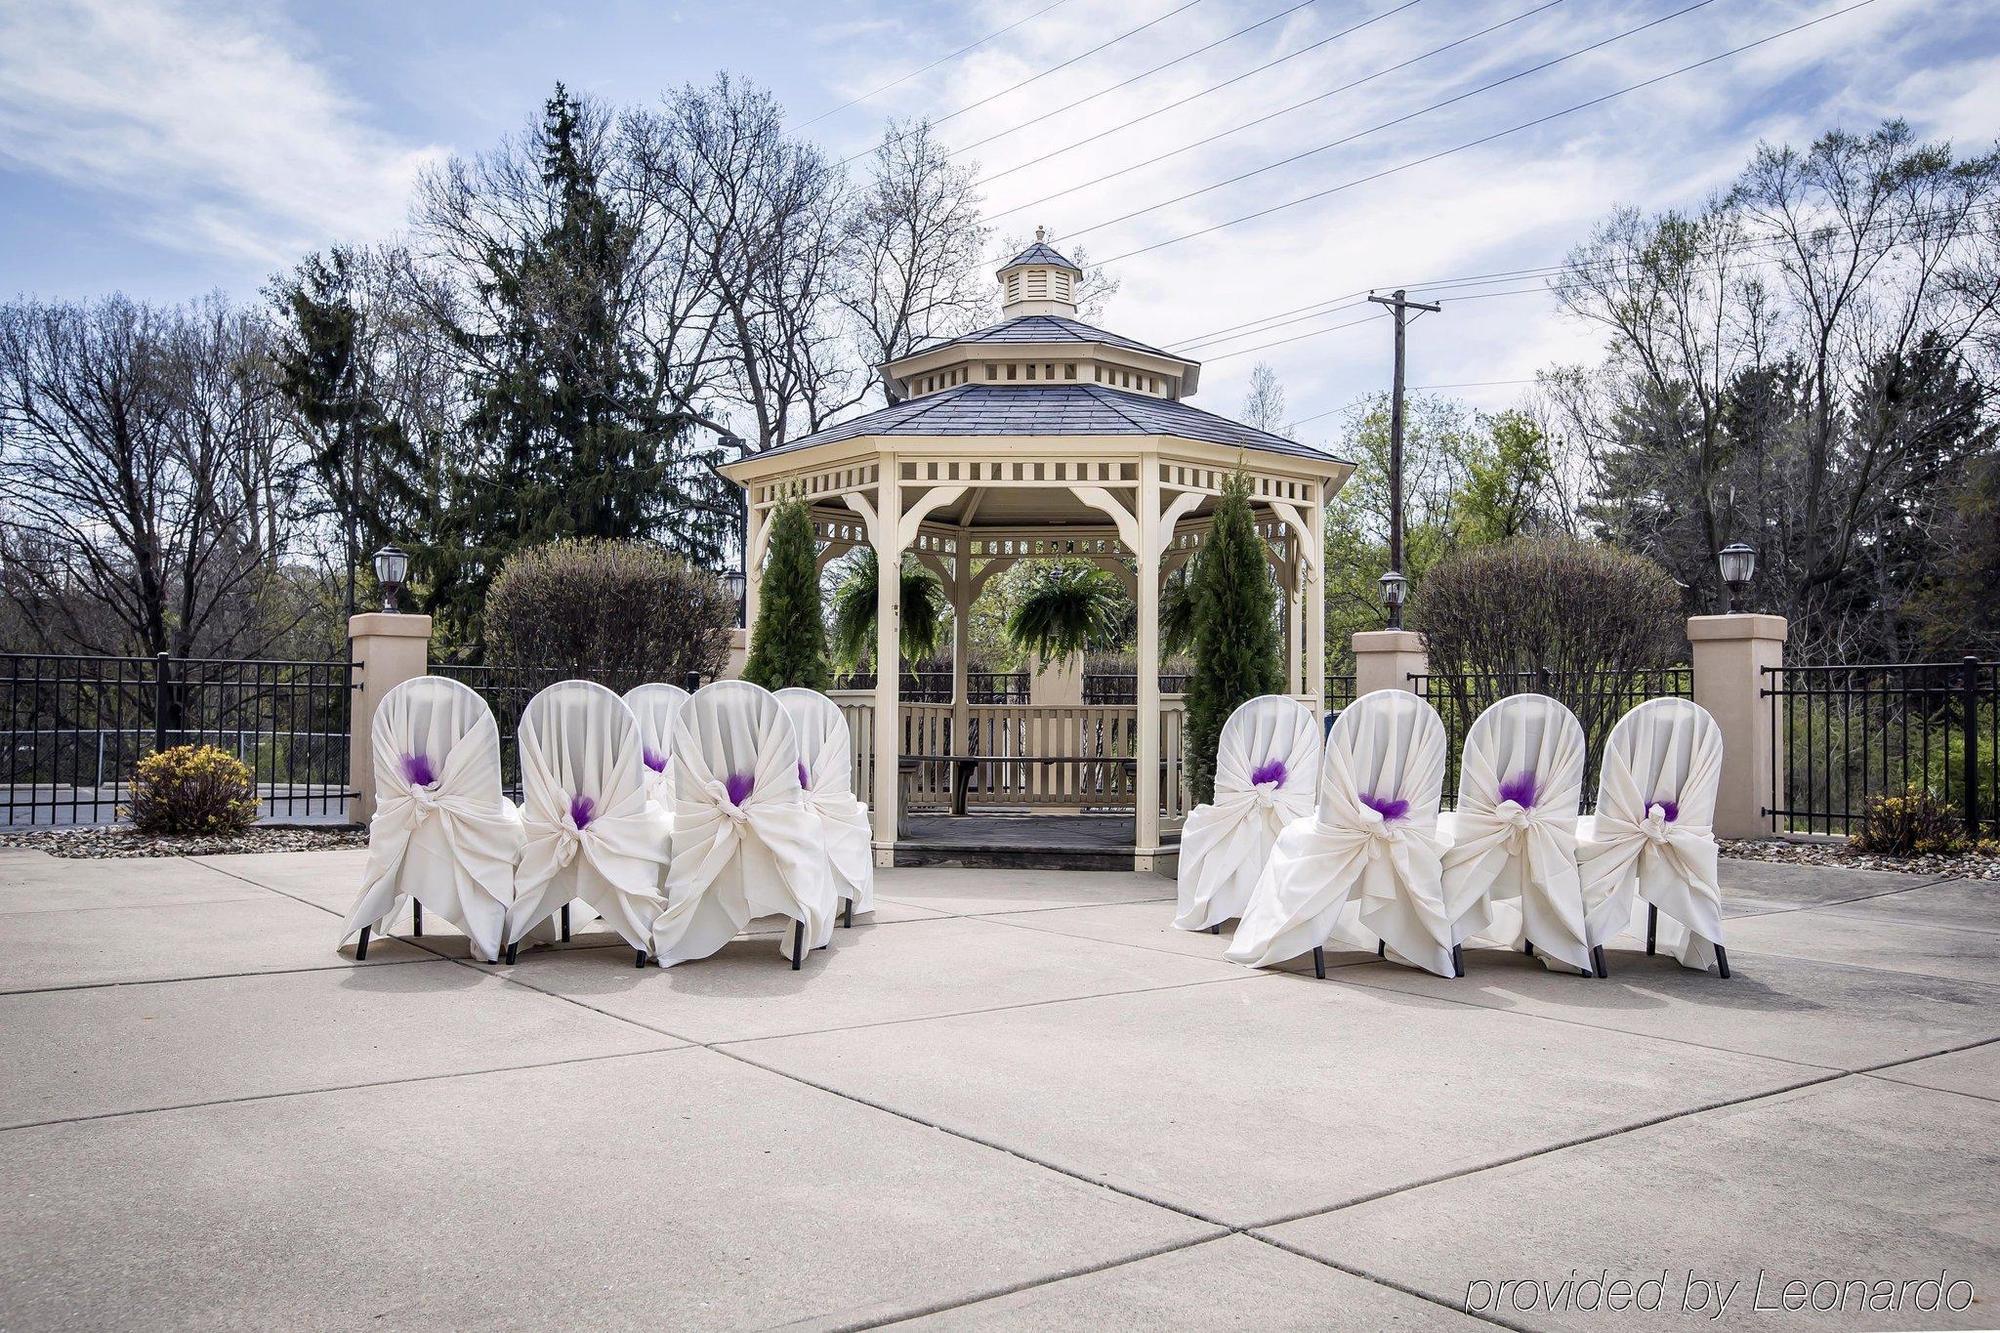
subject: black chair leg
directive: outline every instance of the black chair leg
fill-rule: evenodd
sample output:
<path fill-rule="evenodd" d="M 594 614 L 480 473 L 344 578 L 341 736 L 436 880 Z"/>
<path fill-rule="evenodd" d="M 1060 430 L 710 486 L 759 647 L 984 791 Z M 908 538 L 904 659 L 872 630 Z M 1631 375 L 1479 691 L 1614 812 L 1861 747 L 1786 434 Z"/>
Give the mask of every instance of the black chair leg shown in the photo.
<path fill-rule="evenodd" d="M 1592 951 L 1592 957 L 1595 965 L 1596 975 L 1599 979 L 1608 978 L 1609 973 L 1603 946 L 1595 946 Z"/>
<path fill-rule="evenodd" d="M 565 902 L 560 911 L 560 938 L 562 942 L 570 942 L 571 938 L 570 905 Z"/>
<path fill-rule="evenodd" d="M 1466 974 L 1462 945 L 1454 945 L 1452 949 L 1452 959 L 1456 978 L 1463 978 Z"/>
<path fill-rule="evenodd" d="M 1378 938 L 1378 958 L 1386 959 L 1386 941 Z"/>
<path fill-rule="evenodd" d="M 422 938 L 423 932 L 423 911 L 421 901 L 413 901 L 413 936 Z"/>
<path fill-rule="evenodd" d="M 1524 941 L 1523 950 L 1526 956 L 1532 958 L 1536 957 L 1536 950 L 1532 941 Z"/>
<path fill-rule="evenodd" d="M 845 901 L 843 911 L 842 924 L 843 928 L 851 928 L 854 906 L 854 900 L 850 898 Z"/>
<path fill-rule="evenodd" d="M 1219 935 L 1220 926 L 1217 924 L 1210 927 L 1210 933 L 1213 935 Z"/>
<path fill-rule="evenodd" d="M 1658 910 L 1656 905 L 1649 902 L 1648 906 L 1647 925 L 1646 952 L 1649 957 L 1656 954 L 1656 939 Z"/>
<path fill-rule="evenodd" d="M 794 939 L 794 954 L 791 964 L 791 970 L 800 970 L 803 953 L 803 919 L 795 922 Z"/>
<path fill-rule="evenodd" d="M 508 945 L 506 950 L 505 959 L 507 964 L 512 965 L 516 963 L 518 958 L 518 941 Z"/>
<path fill-rule="evenodd" d="M 1313 955 L 1315 974 L 1318 979 L 1325 979 L 1326 975 L 1323 946 L 1314 946 Z"/>
<path fill-rule="evenodd" d="M 1720 979 L 1729 979 L 1731 975 L 1725 947 L 1718 944 L 1716 950 Z"/>
<path fill-rule="evenodd" d="M 643 969 L 646 965 L 648 960 L 648 952 L 643 949 L 635 949 L 635 968 Z"/>
<path fill-rule="evenodd" d="M 365 961 L 370 937 L 370 927 L 364 926 L 360 932 L 355 954 L 355 961 Z"/>

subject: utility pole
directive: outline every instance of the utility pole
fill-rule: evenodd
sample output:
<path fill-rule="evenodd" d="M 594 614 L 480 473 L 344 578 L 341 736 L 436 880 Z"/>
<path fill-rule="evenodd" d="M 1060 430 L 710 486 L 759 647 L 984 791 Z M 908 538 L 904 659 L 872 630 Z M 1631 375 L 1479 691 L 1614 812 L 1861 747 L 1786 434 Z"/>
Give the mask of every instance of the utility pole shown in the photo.
<path fill-rule="evenodd" d="M 1404 512 L 1402 478 L 1402 461 L 1404 425 L 1406 312 L 1411 309 L 1433 313 L 1440 312 L 1441 305 L 1407 301 L 1405 289 L 1396 289 L 1391 296 L 1369 295 L 1368 301 L 1390 308 L 1394 318 L 1394 357 L 1389 477 L 1390 481 L 1390 531 L 1389 574 L 1395 576 L 1393 581 L 1384 580 L 1389 608 L 1389 629 L 1402 629 Z"/>

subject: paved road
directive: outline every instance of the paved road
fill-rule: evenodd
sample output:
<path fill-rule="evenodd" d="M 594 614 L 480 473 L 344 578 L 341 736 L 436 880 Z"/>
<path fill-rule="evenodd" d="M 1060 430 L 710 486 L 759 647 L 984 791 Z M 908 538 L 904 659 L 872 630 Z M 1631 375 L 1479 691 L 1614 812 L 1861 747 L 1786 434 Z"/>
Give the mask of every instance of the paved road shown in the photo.
<path fill-rule="evenodd" d="M 1172 931 L 1166 881 L 1128 874 L 914 870 L 883 873 L 880 912 L 791 973 L 766 933 L 674 971 L 642 970 L 601 934 L 497 968 L 468 963 L 455 936 L 378 941 L 362 966 L 333 945 L 363 854 L 335 852 L 95 863 L 0 854 L 0 1327 L 869 1326 L 906 1320 L 961 1327 L 1989 1327 L 2000 1323 L 2000 901 L 1995 886 L 1729 861 L 1731 982 L 1617 948 L 1609 981 L 1551 975 L 1522 956 L 1475 950 L 1465 980 L 1439 980 L 1358 955 L 1335 955 L 1329 977 L 1250 973 L 1221 959 L 1228 939 Z M 1855 1310 L 1856 1287 L 1798 1289 L 1850 1302 L 1847 1314 L 1782 1309 L 1787 1281 L 1913 1282 L 1942 1274 L 1978 1302 L 1949 1311 L 1944 1288 L 1889 1286 L 1894 1309 Z"/>

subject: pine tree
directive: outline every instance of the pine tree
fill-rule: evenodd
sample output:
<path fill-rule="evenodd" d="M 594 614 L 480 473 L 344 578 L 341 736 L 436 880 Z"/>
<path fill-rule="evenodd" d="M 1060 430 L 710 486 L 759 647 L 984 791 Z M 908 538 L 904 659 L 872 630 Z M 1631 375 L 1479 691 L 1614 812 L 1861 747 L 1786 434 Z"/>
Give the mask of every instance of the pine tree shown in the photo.
<path fill-rule="evenodd" d="M 535 137 L 547 227 L 521 245 L 491 247 L 475 285 L 491 328 L 458 334 L 486 367 L 467 426 L 487 451 L 485 472 L 455 524 L 469 556 L 465 579 L 457 586 L 464 619 L 474 621 L 489 578 L 512 551 L 564 537 L 660 538 L 678 498 L 671 448 L 686 427 L 677 416 L 659 411 L 629 307 L 638 229 L 606 196 L 599 181 L 594 133 L 586 108 L 559 83 Z"/>
<path fill-rule="evenodd" d="M 390 418 L 377 394 L 368 357 L 366 315 L 356 300 L 357 260 L 353 252 L 337 246 L 325 254 L 310 254 L 293 273 L 274 281 L 271 298 L 281 313 L 273 359 L 278 389 L 310 435 L 309 464 L 338 522 L 346 568 L 346 604 L 349 615 L 356 609 L 356 574 L 379 545 L 390 539 L 412 544 L 413 533 L 397 530 L 423 500 L 416 484 L 423 467 L 400 427 Z"/>
<path fill-rule="evenodd" d="M 1278 692 L 1283 682 L 1274 588 L 1268 570 L 1266 545 L 1255 529 L 1247 476 L 1240 472 L 1226 484 L 1213 516 L 1212 528 L 1198 554 L 1193 578 L 1194 616 L 1193 672 L 1188 684 L 1186 749 L 1190 784 L 1197 802 L 1212 800 L 1219 737 L 1226 719 L 1240 704 L 1259 695 Z"/>
<path fill-rule="evenodd" d="M 805 502 L 794 499 L 780 504 L 773 514 L 768 560 L 760 581 L 760 607 L 749 654 L 741 678 L 773 690 L 795 686 L 824 692 L 831 682 L 816 560 L 816 538 Z"/>

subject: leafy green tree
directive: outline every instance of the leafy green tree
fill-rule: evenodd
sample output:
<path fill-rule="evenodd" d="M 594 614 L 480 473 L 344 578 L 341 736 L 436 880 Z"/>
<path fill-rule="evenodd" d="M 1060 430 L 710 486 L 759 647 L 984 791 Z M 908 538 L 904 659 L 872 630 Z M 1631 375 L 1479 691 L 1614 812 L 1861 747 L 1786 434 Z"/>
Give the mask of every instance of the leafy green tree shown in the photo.
<path fill-rule="evenodd" d="M 835 592 L 832 634 L 834 657 L 843 671 L 854 671 L 873 658 L 876 638 L 878 567 L 873 548 L 861 548 Z M 907 553 L 901 568 L 899 653 L 905 662 L 918 663 L 936 656 L 942 649 L 947 603 L 943 588 L 936 578 Z"/>
<path fill-rule="evenodd" d="M 781 504 L 773 514 L 768 560 L 760 582 L 759 612 L 742 678 L 772 690 L 795 687 L 824 691 L 831 682 L 816 560 L 817 543 L 806 503 L 796 499 Z"/>
<path fill-rule="evenodd" d="M 1227 718 L 1243 701 L 1281 689 L 1283 681 L 1274 586 L 1268 569 L 1269 552 L 1256 530 L 1247 475 L 1239 473 L 1226 484 L 1214 514 L 1211 530 L 1196 558 L 1193 670 L 1187 689 L 1187 758 L 1191 788 L 1198 802 L 1212 799 L 1219 736 Z"/>

